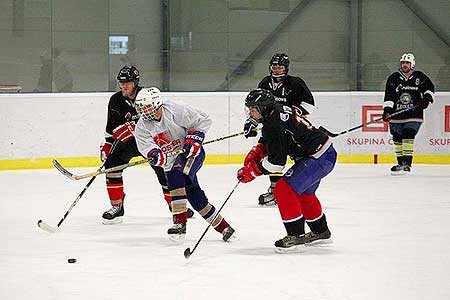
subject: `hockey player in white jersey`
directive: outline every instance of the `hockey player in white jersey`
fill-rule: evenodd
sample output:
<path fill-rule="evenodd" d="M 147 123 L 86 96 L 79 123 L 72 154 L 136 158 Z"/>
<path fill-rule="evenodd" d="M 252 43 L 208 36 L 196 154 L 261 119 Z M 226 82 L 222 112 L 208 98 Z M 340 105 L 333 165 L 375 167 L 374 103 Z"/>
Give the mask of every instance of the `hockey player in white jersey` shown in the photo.
<path fill-rule="evenodd" d="M 206 133 L 211 126 L 212 121 L 207 114 L 184 103 L 162 99 L 159 89 L 152 87 L 140 90 L 136 98 L 135 105 L 141 117 L 136 125 L 135 136 L 138 148 L 142 155 L 150 159 L 150 165 L 163 167 L 166 174 L 171 201 L 174 226 L 168 229 L 170 239 L 176 241 L 183 240 L 186 233 L 187 213 L 187 201 L 206 221 L 210 223 L 217 232 L 221 233 L 223 241 L 228 241 L 234 237 L 234 230 L 209 202 L 198 182 L 197 173 L 203 164 L 205 157 L 205 152 L 202 145 Z M 185 150 L 181 154 L 173 155 L 173 153 L 180 150 Z"/>

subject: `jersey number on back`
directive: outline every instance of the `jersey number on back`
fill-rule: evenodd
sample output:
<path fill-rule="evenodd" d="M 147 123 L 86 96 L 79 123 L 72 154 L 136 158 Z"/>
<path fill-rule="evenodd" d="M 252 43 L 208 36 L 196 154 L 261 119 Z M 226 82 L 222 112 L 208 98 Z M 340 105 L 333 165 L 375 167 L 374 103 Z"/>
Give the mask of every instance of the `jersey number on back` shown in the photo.
<path fill-rule="evenodd" d="M 313 128 L 312 124 L 304 118 L 303 118 L 301 110 L 296 107 L 283 106 L 284 113 L 280 113 L 280 118 L 281 120 L 286 121 L 289 119 L 289 115 L 293 115 L 294 119 L 297 123 L 301 124 L 310 130 Z"/>

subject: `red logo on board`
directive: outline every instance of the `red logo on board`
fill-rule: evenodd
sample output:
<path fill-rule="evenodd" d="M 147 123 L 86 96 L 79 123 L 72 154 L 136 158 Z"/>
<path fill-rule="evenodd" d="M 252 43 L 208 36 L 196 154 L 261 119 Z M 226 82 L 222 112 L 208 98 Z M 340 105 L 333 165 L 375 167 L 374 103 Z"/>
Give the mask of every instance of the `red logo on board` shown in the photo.
<path fill-rule="evenodd" d="M 363 125 L 362 130 L 364 132 L 387 132 L 388 130 L 388 123 L 381 120 L 380 120 L 376 122 L 373 121 L 382 117 L 383 111 L 383 106 L 379 105 L 363 105 L 362 108 L 362 121 Z M 374 123 L 366 124 L 370 122 Z"/>

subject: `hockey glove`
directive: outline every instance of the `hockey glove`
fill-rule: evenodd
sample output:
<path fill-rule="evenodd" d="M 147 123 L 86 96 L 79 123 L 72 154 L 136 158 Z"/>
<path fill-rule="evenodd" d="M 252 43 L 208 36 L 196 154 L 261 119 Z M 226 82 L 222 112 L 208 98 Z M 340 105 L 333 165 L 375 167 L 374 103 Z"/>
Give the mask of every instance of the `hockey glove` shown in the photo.
<path fill-rule="evenodd" d="M 187 158 L 199 156 L 200 152 L 205 135 L 203 132 L 194 130 L 189 130 L 187 135 L 186 135 L 184 144 L 184 148 L 186 155 Z"/>
<path fill-rule="evenodd" d="M 385 107 L 383 113 L 382 118 L 384 122 L 389 122 L 391 119 L 390 115 L 392 112 L 392 108 L 388 107 Z"/>
<path fill-rule="evenodd" d="M 430 94 L 426 94 L 420 99 L 419 99 L 418 103 L 418 107 L 424 110 L 425 109 L 429 106 L 429 104 L 433 102 L 433 99 L 431 95 Z"/>
<path fill-rule="evenodd" d="M 262 160 L 266 155 L 267 157 L 267 149 L 264 143 L 259 143 L 258 144 L 252 147 L 252 148 L 246 156 L 244 161 L 244 165 L 247 165 L 252 162 L 258 162 Z"/>
<path fill-rule="evenodd" d="M 258 122 L 252 118 L 249 118 L 245 121 L 244 126 L 244 136 L 247 138 L 251 137 L 255 137 L 257 136 L 257 132 L 256 129 L 258 126 Z"/>
<path fill-rule="evenodd" d="M 105 142 L 100 145 L 100 158 L 103 163 L 107 158 L 109 156 L 112 145 L 112 144 L 108 142 Z"/>
<path fill-rule="evenodd" d="M 131 139 L 134 135 L 134 131 L 136 125 L 134 121 L 130 122 L 127 122 L 119 126 L 115 129 L 114 128 L 112 138 L 120 140 L 122 142 L 126 142 Z"/>
<path fill-rule="evenodd" d="M 255 179 L 258 176 L 262 175 L 262 173 L 258 167 L 256 162 L 254 161 L 251 162 L 240 169 L 238 170 L 237 175 L 237 179 L 241 181 L 242 183 L 246 183 L 251 181 Z"/>
<path fill-rule="evenodd" d="M 147 158 L 149 158 L 149 162 L 152 166 L 156 166 L 161 167 L 165 164 L 166 159 L 166 155 L 160 150 L 162 149 L 154 148 L 147 154 Z"/>

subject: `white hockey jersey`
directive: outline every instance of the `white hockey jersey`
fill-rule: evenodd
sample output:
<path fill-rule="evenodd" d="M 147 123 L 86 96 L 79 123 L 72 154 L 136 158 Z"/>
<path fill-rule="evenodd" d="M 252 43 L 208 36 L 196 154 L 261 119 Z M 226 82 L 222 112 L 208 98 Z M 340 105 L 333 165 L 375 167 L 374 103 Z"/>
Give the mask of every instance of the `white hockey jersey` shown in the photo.
<path fill-rule="evenodd" d="M 136 126 L 134 134 L 139 151 L 145 158 L 152 149 L 161 149 L 163 153 L 167 154 L 179 150 L 183 149 L 184 143 L 188 130 L 197 130 L 206 133 L 210 129 L 212 122 L 207 114 L 182 102 L 177 102 L 169 100 L 164 100 L 162 117 L 160 121 L 153 121 L 147 120 L 141 117 Z M 167 155 L 166 163 L 163 167 L 165 171 L 169 171 L 173 166 L 176 156 L 171 155 Z"/>

